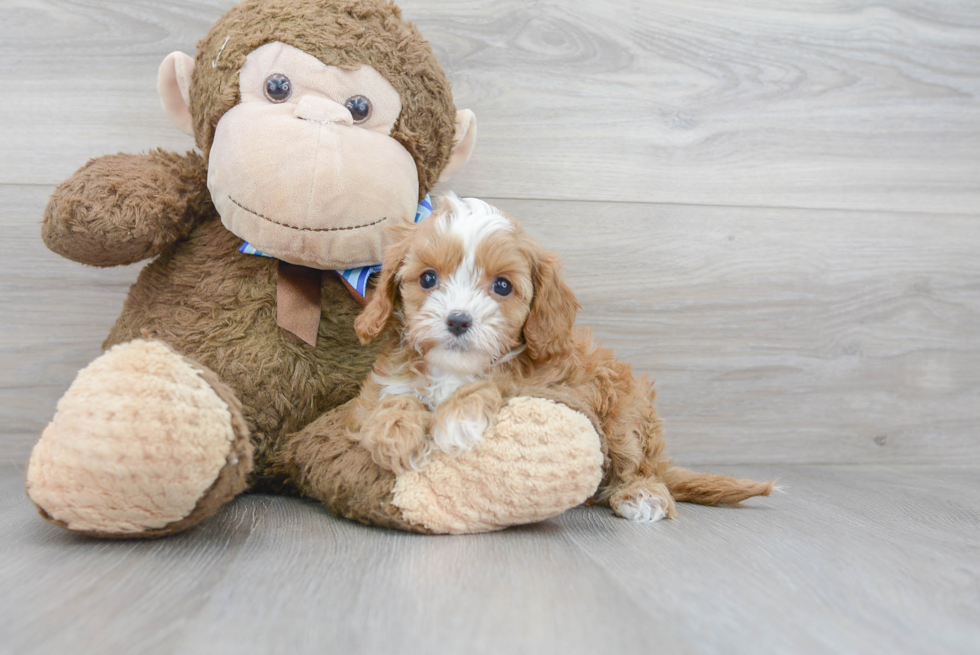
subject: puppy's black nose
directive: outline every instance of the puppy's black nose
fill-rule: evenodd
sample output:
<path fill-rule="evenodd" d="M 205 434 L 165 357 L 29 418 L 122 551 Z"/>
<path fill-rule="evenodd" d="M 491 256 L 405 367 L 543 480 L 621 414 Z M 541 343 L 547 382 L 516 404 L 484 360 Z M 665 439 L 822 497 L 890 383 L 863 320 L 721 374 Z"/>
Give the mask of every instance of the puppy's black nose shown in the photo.
<path fill-rule="evenodd" d="M 452 312 L 447 319 L 447 326 L 450 332 L 457 336 L 461 335 L 467 331 L 472 324 L 472 319 L 469 314 L 461 312 Z"/>

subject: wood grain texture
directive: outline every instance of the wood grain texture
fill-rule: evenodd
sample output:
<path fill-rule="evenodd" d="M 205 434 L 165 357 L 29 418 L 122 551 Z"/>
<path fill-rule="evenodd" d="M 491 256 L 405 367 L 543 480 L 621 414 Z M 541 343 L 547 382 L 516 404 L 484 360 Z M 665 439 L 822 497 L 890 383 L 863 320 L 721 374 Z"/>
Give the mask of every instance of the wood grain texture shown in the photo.
<path fill-rule="evenodd" d="M 462 537 L 428 537 L 368 528 L 332 517 L 313 503 L 267 496 L 244 496 L 192 533 L 151 543 L 101 542 L 76 538 L 40 521 L 22 494 L 22 466 L 0 464 L 0 616 L 0 654 L 43 653 L 298 653 L 303 652 L 382 653 L 655 653 L 973 653 L 980 644 L 980 548 L 980 469 L 920 466 L 740 467 L 734 472 L 764 478 L 778 473 L 790 492 L 733 510 L 682 505 L 678 520 L 638 525 L 612 516 L 606 508 L 579 508 L 549 522 L 493 534 Z"/>
<path fill-rule="evenodd" d="M 476 155 L 453 185 L 461 194 L 493 198 L 561 256 L 584 307 L 581 317 L 625 361 L 656 378 L 671 451 L 683 463 L 761 479 L 778 476 L 790 493 L 733 510 L 682 506 L 679 520 L 641 526 L 614 518 L 605 509 L 577 509 L 549 522 L 490 535 L 432 538 L 370 529 L 334 518 L 312 503 L 266 496 L 243 496 L 193 532 L 157 542 L 119 543 L 78 539 L 40 520 L 22 492 L 28 450 L 79 369 L 95 357 L 140 266 L 97 270 L 59 259 L 41 244 L 38 223 L 50 190 L 92 156 L 160 147 L 181 151 L 194 144 L 168 124 L 155 93 L 156 66 L 172 50 L 188 51 L 233 0 L 8 0 L 0 4 L 0 196 L 5 265 L 0 275 L 0 655 L 55 653 L 520 653 L 977 653 L 980 647 L 980 215 L 980 4 L 969 1 L 821 0 L 805 3 L 662 0 L 456 0 L 400 0 L 406 16 L 420 25 L 452 79 L 458 106 L 475 109 L 481 125 Z"/>
<path fill-rule="evenodd" d="M 553 524 L 543 524 L 497 534 L 472 536 L 462 539 L 426 538 L 368 528 L 326 516 L 321 506 L 276 500 L 233 565 L 249 575 L 228 579 L 213 594 L 181 644 L 181 651 L 190 653 L 237 652 L 244 642 L 255 652 L 285 654 L 316 651 L 326 643 L 337 653 L 463 653 L 578 652 L 587 647 L 639 653 L 650 643 L 647 612 L 624 599 L 618 584 L 573 546 Z M 243 596 L 266 599 L 260 622 L 243 615 L 235 609 Z M 682 650 L 683 642 L 665 638 L 663 644 L 676 652 Z M 296 571 L 309 571 L 309 576 L 297 576 Z"/>
<path fill-rule="evenodd" d="M 976 429 L 980 414 L 980 235 L 969 217 L 829 211 L 668 206 L 616 203 L 492 200 L 523 222 L 546 245 L 562 253 L 568 276 L 584 307 L 580 319 L 637 371 L 656 378 L 661 412 L 667 421 L 669 449 L 680 462 L 699 465 L 767 462 L 906 463 L 980 463 Z M 0 186 L 0 212 L 9 249 L 8 265 L 0 274 L 0 305 L 6 309 L 0 327 L 0 433 L 8 460 L 21 461 L 77 371 L 95 357 L 139 268 L 95 269 L 68 262 L 45 250 L 36 223 L 51 188 Z"/>
<path fill-rule="evenodd" d="M 157 68 L 165 55 L 174 50 L 194 52 L 195 43 L 232 2 L 71 2 L 60 0 L 15 0 L 0 7 L 0 82 L 6 90 L 0 105 L 0 183 L 57 184 L 92 157 L 121 151 L 138 152 L 159 147 L 182 151 L 193 148 L 193 141 L 168 122 L 156 93 Z"/>
<path fill-rule="evenodd" d="M 894 467 L 837 467 L 739 468 L 739 475 L 763 477 L 777 470 L 788 488 L 785 494 L 741 508 L 725 509 L 682 505 L 679 520 L 655 525 L 656 537 L 651 537 L 647 526 L 612 520 L 601 512 L 571 511 L 557 520 L 569 537 L 623 586 L 634 602 L 649 609 L 657 608 L 659 622 L 670 625 L 702 653 L 970 653 L 980 648 L 980 621 L 978 612 L 980 571 L 978 470 L 974 468 Z"/>
<path fill-rule="evenodd" d="M 30 446 L 53 415 L 58 398 L 65 392 L 79 370 L 101 353 L 100 346 L 121 310 L 129 285 L 136 280 L 140 266 L 100 269 L 70 262 L 48 251 L 40 238 L 40 219 L 52 187 L 0 185 L 0 220 L 8 253 L 7 264 L 0 272 L 0 394 L 0 439 L 5 444 L 0 459 L 23 462 Z"/>
<path fill-rule="evenodd" d="M 952 216 L 760 209 L 496 200 L 544 243 L 560 252 L 583 307 L 579 323 L 587 325 L 626 362 L 657 380 L 660 413 L 666 418 L 669 449 L 681 460 L 698 463 L 775 462 L 980 462 L 976 427 L 980 417 L 980 235 L 973 218 Z"/>
<path fill-rule="evenodd" d="M 0 540 L 0 584 L 4 590 L 1 613 L 6 619 L 0 627 L 0 651 L 2 655 L 79 652 L 87 648 L 92 653 L 175 653 L 189 621 L 198 614 L 219 580 L 233 574 L 234 556 L 247 540 L 257 519 L 268 509 L 269 499 L 256 498 L 232 505 L 197 531 L 165 540 L 142 542 L 108 542 L 78 537 L 41 521 L 23 490 L 23 467 L 0 464 L 0 524 L 4 535 Z"/>
<path fill-rule="evenodd" d="M 836 0 L 791 4 L 759 0 L 746 2 L 669 0 L 564 2 L 404 0 L 405 15 L 420 25 L 452 79 L 458 106 L 475 109 L 481 124 L 476 156 L 456 183 L 473 195 L 520 198 L 610 200 L 696 204 L 930 211 L 977 214 L 980 202 L 980 5 L 970 0 L 947 2 Z M 190 147 L 192 142 L 167 124 L 155 94 L 156 68 L 165 55 L 176 48 L 189 51 L 231 1 L 109 2 L 102 0 L 17 0 L 0 7 L 0 85 L 10 90 L 0 104 L 0 183 L 55 184 L 91 157 L 108 152 Z"/>

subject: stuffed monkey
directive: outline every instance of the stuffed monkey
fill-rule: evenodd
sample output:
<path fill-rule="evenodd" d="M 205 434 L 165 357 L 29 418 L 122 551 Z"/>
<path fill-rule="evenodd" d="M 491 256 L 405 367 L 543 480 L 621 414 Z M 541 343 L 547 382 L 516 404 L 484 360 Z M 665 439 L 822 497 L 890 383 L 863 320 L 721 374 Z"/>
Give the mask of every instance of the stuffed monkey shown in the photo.
<path fill-rule="evenodd" d="M 464 164 L 473 148 L 476 130 L 473 112 L 455 110 L 448 83 L 426 40 L 385 0 L 248 0 L 225 14 L 199 44 L 196 58 L 173 52 L 160 66 L 158 88 L 166 113 L 179 128 L 194 136 L 200 152 L 107 156 L 94 159 L 56 189 L 45 211 L 41 235 L 51 251 L 83 264 L 111 267 L 151 259 L 130 291 L 121 315 L 104 344 L 106 352 L 78 374 L 31 453 L 26 491 L 45 518 L 70 531 L 103 537 L 153 537 L 176 533 L 196 525 L 246 489 L 298 494 L 319 500 L 332 512 L 361 522 L 421 532 L 448 533 L 490 530 L 551 517 L 589 498 L 600 482 L 604 458 L 594 424 L 570 399 L 521 397 L 506 405 L 478 448 L 462 455 L 437 457 L 422 471 L 396 475 L 378 467 L 358 444 L 343 436 L 347 405 L 372 367 L 378 350 L 360 345 L 353 328 L 371 272 L 384 257 L 386 226 L 418 219 L 429 211 L 428 190 Z"/>

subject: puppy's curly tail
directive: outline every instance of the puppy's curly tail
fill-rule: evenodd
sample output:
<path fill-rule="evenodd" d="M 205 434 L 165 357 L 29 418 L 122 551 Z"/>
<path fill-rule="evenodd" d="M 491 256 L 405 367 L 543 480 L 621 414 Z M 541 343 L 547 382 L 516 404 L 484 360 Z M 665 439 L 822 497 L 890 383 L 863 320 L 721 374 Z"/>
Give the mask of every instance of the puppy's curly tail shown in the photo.
<path fill-rule="evenodd" d="M 773 481 L 761 482 L 745 479 L 739 479 L 724 475 L 694 472 L 680 467 L 671 467 L 665 473 L 664 482 L 675 500 L 681 502 L 688 502 L 705 505 L 733 505 L 754 496 L 768 496 L 778 490 Z"/>

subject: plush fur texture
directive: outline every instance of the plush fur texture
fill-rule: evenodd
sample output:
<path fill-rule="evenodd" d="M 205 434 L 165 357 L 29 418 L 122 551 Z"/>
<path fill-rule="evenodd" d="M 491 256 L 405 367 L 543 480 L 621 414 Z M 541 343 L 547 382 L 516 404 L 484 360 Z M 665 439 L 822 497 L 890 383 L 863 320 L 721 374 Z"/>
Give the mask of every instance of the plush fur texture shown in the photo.
<path fill-rule="evenodd" d="M 397 477 L 392 503 L 400 508 L 403 517 L 436 532 L 453 534 L 489 531 L 516 524 L 536 522 L 561 512 L 563 508 L 582 504 L 593 494 L 602 477 L 602 454 L 593 424 L 583 413 L 564 411 L 553 402 L 526 397 L 511 399 L 494 418 L 494 424 L 472 448 L 449 457 L 437 457 L 428 463 L 424 473 L 411 471 Z M 464 505 L 439 493 L 439 489 L 460 485 L 458 497 L 468 499 Z"/>
<path fill-rule="evenodd" d="M 618 515 L 635 520 L 654 520 L 675 515 L 675 499 L 708 504 L 733 504 L 757 495 L 770 495 L 772 484 L 690 472 L 673 466 L 665 451 L 662 422 L 654 407 L 655 392 L 647 379 L 634 377 L 629 366 L 617 361 L 612 352 L 598 345 L 588 330 L 574 328 L 578 302 L 563 278 L 558 258 L 529 238 L 517 222 L 482 201 L 449 196 L 444 197 L 438 212 L 424 224 L 400 229 L 402 236 L 389 250 L 378 292 L 355 325 L 364 343 L 370 343 L 389 327 L 393 328 L 389 345 L 354 403 L 347 432 L 370 452 L 378 465 L 396 472 L 423 468 L 432 451 L 467 450 L 478 443 L 506 400 L 529 386 L 560 390 L 579 399 L 598 420 L 608 453 L 607 475 L 593 500 L 609 504 Z"/>
<path fill-rule="evenodd" d="M 424 471 L 409 471 L 399 474 L 377 465 L 356 434 L 349 432 L 351 402 L 330 412 L 287 440 L 280 466 L 294 487 L 305 495 L 318 499 L 338 515 L 364 523 L 429 534 L 454 534 L 490 531 L 549 518 L 586 501 L 595 491 L 602 477 L 603 456 L 595 426 L 576 399 L 544 390 L 526 389 L 524 395 L 508 403 L 495 419 L 494 428 L 473 449 L 461 454 L 436 453 L 430 458 Z"/>
<path fill-rule="evenodd" d="M 215 217 L 200 224 L 178 247 L 170 249 L 143 269 L 103 347 L 140 338 L 160 340 L 212 371 L 236 392 L 255 447 L 255 468 L 251 479 L 252 485 L 279 484 L 266 474 L 271 458 L 288 434 L 298 431 L 325 412 L 353 398 L 377 354 L 374 349 L 361 347 L 351 326 L 361 309 L 335 273 L 322 276 L 322 311 L 316 347 L 309 346 L 276 325 L 276 286 L 278 262 L 268 258 L 243 255 L 236 250 L 241 241 L 226 230 Z"/>
<path fill-rule="evenodd" d="M 137 340 L 113 348 L 82 371 L 67 394 L 60 400 L 57 413 L 34 450 L 27 477 L 27 492 L 51 520 L 78 533 L 98 534 L 110 528 L 122 538 L 135 533 L 167 534 L 209 515 L 245 488 L 245 475 L 252 465 L 248 430 L 242 418 L 240 405 L 231 391 L 214 376 L 159 342 Z M 142 477 L 132 473 L 149 468 L 156 474 Z"/>
<path fill-rule="evenodd" d="M 145 155 L 117 154 L 91 160 L 71 177 L 57 187 L 46 208 L 42 224 L 42 236 L 47 247 L 57 254 L 81 263 L 96 266 L 113 266 L 129 264 L 159 255 L 169 246 L 188 235 L 201 221 L 214 215 L 207 189 L 207 174 L 204 161 L 199 154 L 192 152 L 183 155 L 157 150 Z"/>
<path fill-rule="evenodd" d="M 414 26 L 403 22 L 396 6 L 375 0 L 312 2 L 300 0 L 250 0 L 229 10 L 199 44 L 191 101 L 198 143 L 205 155 L 156 152 L 145 155 L 112 155 L 93 160 L 57 188 L 45 212 L 41 233 L 48 248 L 72 260 L 99 266 L 126 264 L 159 255 L 141 273 L 104 348 L 140 337 L 159 340 L 216 373 L 239 397 L 256 451 L 252 485 L 281 484 L 266 475 L 271 455 L 287 434 L 298 431 L 326 411 L 354 397 L 378 350 L 360 347 L 351 325 L 361 308 L 334 274 L 323 275 L 322 311 L 317 348 L 310 348 L 275 325 L 277 261 L 238 253 L 239 239 L 222 227 L 208 195 L 206 160 L 217 120 L 238 101 L 238 69 L 251 49 L 275 39 L 305 50 L 327 63 L 351 68 L 365 60 L 385 75 L 402 94 L 403 111 L 395 130 L 412 147 L 425 195 L 448 159 L 454 135 L 455 110 L 447 82 L 428 45 Z M 231 38 L 218 58 L 218 52 L 227 35 Z"/>
<path fill-rule="evenodd" d="M 403 111 L 390 134 L 410 152 L 418 165 L 420 201 L 432 187 L 449 159 L 455 133 L 455 109 L 449 85 L 429 45 L 415 26 L 404 21 L 397 6 L 385 0 L 333 0 L 329 2 L 310 2 L 306 0 L 249 0 L 226 12 L 199 44 L 190 99 L 197 143 L 207 158 L 218 120 L 239 101 L 238 72 L 250 52 L 264 44 L 277 41 L 296 47 L 327 64 L 350 70 L 366 62 L 383 75 L 400 93 Z"/>
<path fill-rule="evenodd" d="M 377 0 L 249 0 L 222 17 L 200 44 L 190 100 L 198 143 L 205 155 L 155 152 L 145 155 L 114 155 L 93 160 L 55 190 L 45 212 L 41 235 L 50 249 L 72 260 L 98 266 L 120 265 L 155 257 L 140 274 L 104 347 L 141 341 L 150 348 L 174 353 L 175 361 L 194 369 L 225 404 L 237 439 L 224 468 L 194 506 L 186 502 L 187 517 L 161 525 L 159 521 L 110 520 L 78 527 L 57 515 L 59 502 L 49 503 L 45 494 L 74 473 L 63 470 L 53 478 L 35 477 L 30 492 L 43 516 L 67 528 L 101 536 L 158 536 L 186 529 L 211 513 L 242 488 L 246 473 L 248 487 L 301 494 L 320 500 L 332 511 L 359 521 L 410 530 L 432 531 L 405 518 L 391 499 L 397 476 L 373 463 L 370 454 L 344 434 L 349 405 L 381 349 L 360 345 L 352 326 L 361 307 L 333 272 L 322 275 L 322 309 L 315 348 L 276 326 L 277 260 L 238 253 L 241 241 L 223 227 L 208 195 L 206 162 L 216 122 L 238 99 L 238 68 L 252 48 L 276 40 L 304 49 L 327 63 L 350 68 L 365 60 L 385 75 L 402 96 L 402 112 L 393 133 L 416 159 L 422 195 L 429 190 L 447 161 L 454 139 L 454 111 L 448 84 L 425 41 L 391 4 Z M 56 415 L 57 430 L 40 438 L 27 475 L 37 475 L 56 463 L 48 438 L 63 428 L 56 441 L 69 444 L 78 425 Z M 96 373 L 79 377 L 73 388 L 82 400 L 71 411 L 101 411 L 105 381 Z M 423 477 L 413 484 L 428 486 L 444 499 L 461 498 L 468 488 L 453 480 L 434 482 Z M 127 473 L 134 477 L 158 475 L 159 461 L 142 457 Z M 539 399 L 540 410 L 560 423 L 575 411 Z M 586 478 L 591 470 L 585 460 L 566 462 L 566 474 Z M 174 431 L 193 430 L 194 418 L 176 413 L 170 419 Z M 135 439 L 152 439 L 134 423 L 128 433 Z M 90 489 L 100 488 L 98 468 L 88 468 L 91 478 Z M 108 443 L 106 434 L 93 434 L 89 444 Z M 540 502 L 554 511 L 561 503 L 547 497 Z M 84 429 L 98 432 L 98 423 L 89 422 Z M 131 448 L 117 439 L 112 449 Z M 506 505 L 497 515 L 506 524 Z M 139 371 L 128 373 L 138 382 Z"/>

